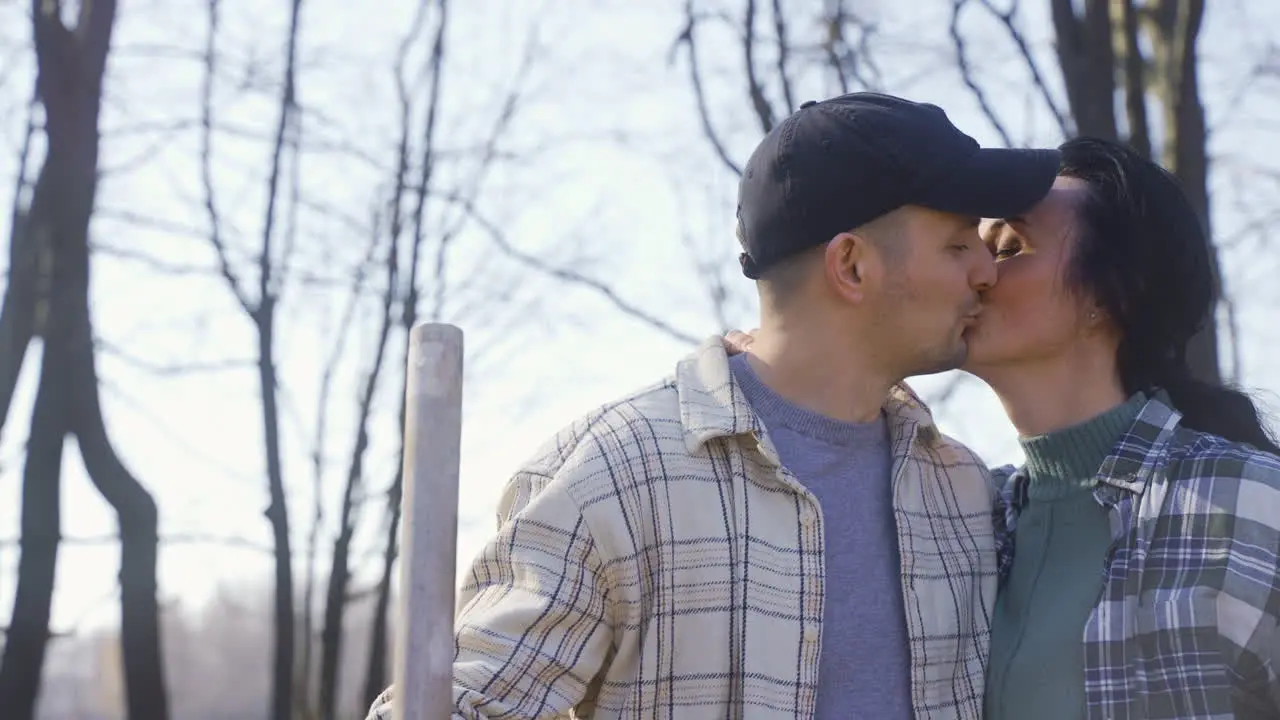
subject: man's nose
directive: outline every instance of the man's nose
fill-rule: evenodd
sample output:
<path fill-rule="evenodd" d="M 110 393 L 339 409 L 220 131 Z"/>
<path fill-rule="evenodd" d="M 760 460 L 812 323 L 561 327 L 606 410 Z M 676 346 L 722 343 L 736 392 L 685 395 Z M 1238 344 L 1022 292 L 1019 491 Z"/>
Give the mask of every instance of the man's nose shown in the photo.
<path fill-rule="evenodd" d="M 992 253 L 985 251 L 985 246 L 982 247 L 984 251 L 971 254 L 975 259 L 975 267 L 971 274 L 971 283 L 975 290 L 985 291 L 995 284 L 997 277 L 996 261 Z"/>

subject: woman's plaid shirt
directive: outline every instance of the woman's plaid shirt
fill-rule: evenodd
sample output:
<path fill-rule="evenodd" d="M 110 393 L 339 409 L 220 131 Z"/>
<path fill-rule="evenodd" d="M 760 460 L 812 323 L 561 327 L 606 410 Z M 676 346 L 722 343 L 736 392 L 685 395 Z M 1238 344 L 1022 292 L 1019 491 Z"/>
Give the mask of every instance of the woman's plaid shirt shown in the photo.
<path fill-rule="evenodd" d="M 472 564 L 459 597 L 453 703 L 454 718 L 674 718 L 679 720 L 812 718 L 825 602 L 841 602 L 846 589 L 824 585 L 824 552 L 865 552 L 863 548 L 824 548 L 824 517 L 815 498 L 781 466 L 766 433 L 733 381 L 719 337 L 679 364 L 673 378 L 595 412 L 564 430 L 510 481 L 500 505 L 498 532 Z M 896 389 L 887 405 L 894 457 L 893 485 L 911 658 L 911 686 L 916 719 L 980 719 L 996 571 L 990 476 L 973 453 L 937 433 L 927 410 L 905 387 Z M 371 708 L 370 720 L 390 718 L 390 690 Z"/>
<path fill-rule="evenodd" d="M 1105 569 L 1104 588 L 1083 632 L 1087 717 L 1093 720 L 1212 720 L 1280 718 L 1280 629 L 1280 458 L 1183 427 L 1166 394 L 1156 393 L 1101 466 L 1095 499 L 1109 511 L 1113 543 Z M 994 472 L 1002 488 L 997 516 L 1002 578 L 1012 562 L 1018 515 L 1027 502 L 1027 477 L 1009 466 Z"/>

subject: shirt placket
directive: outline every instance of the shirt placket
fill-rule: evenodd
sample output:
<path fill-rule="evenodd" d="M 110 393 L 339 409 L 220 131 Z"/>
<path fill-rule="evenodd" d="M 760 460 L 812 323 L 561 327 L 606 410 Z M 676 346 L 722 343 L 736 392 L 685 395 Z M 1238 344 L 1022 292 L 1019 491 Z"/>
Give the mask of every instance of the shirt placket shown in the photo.
<path fill-rule="evenodd" d="M 912 458 L 917 449 L 917 441 L 930 442 L 934 436 L 932 427 L 914 425 L 906 427 L 903 438 L 895 442 L 894 452 L 895 460 L 890 480 L 895 514 L 898 518 L 895 524 L 895 532 L 899 548 L 909 547 L 909 531 L 903 524 L 902 518 L 910 515 L 903 510 L 915 510 L 903 507 L 900 492 L 904 483 L 912 481 L 909 469 L 910 463 L 897 458 Z M 907 630 L 912 647 L 911 668 L 911 691 L 913 705 L 917 705 L 917 699 L 922 691 L 917 665 L 918 657 L 913 649 L 924 640 L 920 635 L 921 630 L 915 623 L 907 622 Z M 906 573 L 900 573 L 900 584 L 899 589 L 909 618 L 912 614 L 912 609 L 920 605 L 911 580 Z M 907 567 L 900 556 L 901 567 Z M 913 478 L 918 482 L 920 478 Z"/>
<path fill-rule="evenodd" d="M 816 708 L 816 690 L 819 677 L 819 662 L 821 653 L 822 625 L 825 597 L 824 540 L 822 509 L 815 496 L 801 486 L 797 490 L 801 500 L 800 513 L 800 554 L 802 566 L 802 592 L 804 599 L 801 610 L 802 624 L 801 632 L 802 652 L 800 705 L 797 709 L 798 717 L 811 718 Z"/>
<path fill-rule="evenodd" d="M 802 598 L 798 608 L 800 620 L 801 666 L 799 670 L 796 718 L 812 718 L 816 708 L 816 691 L 819 678 L 819 663 L 821 652 L 822 626 L 825 598 L 824 518 L 819 501 L 792 473 L 784 468 L 771 444 L 761 435 L 756 435 L 758 449 L 774 466 L 777 480 L 797 495 L 799 502 L 799 530 L 800 594 Z"/>
<path fill-rule="evenodd" d="M 1124 688 L 1127 684 L 1115 682 L 1118 678 L 1102 677 L 1103 669 L 1129 668 L 1129 642 L 1122 636 L 1123 628 L 1133 623 L 1129 617 L 1120 622 L 1112 616 L 1104 622 L 1096 608 L 1087 618 L 1083 640 L 1085 647 L 1086 717 L 1092 720 L 1107 720 L 1127 713 L 1132 704 L 1133 697 Z M 1130 531 L 1133 526 L 1133 500 L 1117 488 L 1101 484 L 1095 492 L 1095 499 L 1106 509 L 1112 540 L 1103 569 L 1104 583 L 1099 602 L 1114 601 L 1114 597 L 1123 597 L 1125 601 L 1124 614 L 1130 617 L 1136 609 L 1132 605 L 1135 601 L 1125 584 L 1129 579 L 1135 558 L 1131 551 L 1119 556 L 1118 550 L 1130 540 Z M 1116 584 L 1120 584 L 1122 590 L 1118 594 Z M 1090 659 L 1098 665 L 1090 668 Z"/>

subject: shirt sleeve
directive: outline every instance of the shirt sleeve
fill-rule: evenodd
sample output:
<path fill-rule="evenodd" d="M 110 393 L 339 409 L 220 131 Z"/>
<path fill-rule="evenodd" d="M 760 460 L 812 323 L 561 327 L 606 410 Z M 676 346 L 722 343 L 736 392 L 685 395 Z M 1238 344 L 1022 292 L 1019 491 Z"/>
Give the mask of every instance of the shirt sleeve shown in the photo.
<path fill-rule="evenodd" d="M 453 718 L 472 719 L 501 717 L 544 718 L 567 716 L 569 711 L 592 701 L 592 681 L 603 669 L 612 641 L 605 568 L 579 508 L 569 495 L 565 479 L 523 472 L 510 481 L 499 507 L 499 528 L 470 566 L 459 595 L 455 634 Z M 390 720 L 393 689 L 388 689 L 371 707 L 367 720 Z"/>
<path fill-rule="evenodd" d="M 1218 459 L 1210 466 L 1210 478 L 1231 472 L 1235 507 L 1226 506 L 1222 517 L 1210 517 L 1229 529 L 1233 538 L 1230 562 L 1216 609 L 1218 630 L 1226 646 L 1233 646 L 1242 666 L 1256 668 L 1266 682 L 1265 690 L 1257 685 L 1247 691 L 1249 705 L 1257 705 L 1268 716 L 1280 717 L 1280 620 L 1276 613 L 1280 605 L 1280 573 L 1275 572 L 1280 563 L 1280 457 L 1254 451 L 1243 462 Z"/>

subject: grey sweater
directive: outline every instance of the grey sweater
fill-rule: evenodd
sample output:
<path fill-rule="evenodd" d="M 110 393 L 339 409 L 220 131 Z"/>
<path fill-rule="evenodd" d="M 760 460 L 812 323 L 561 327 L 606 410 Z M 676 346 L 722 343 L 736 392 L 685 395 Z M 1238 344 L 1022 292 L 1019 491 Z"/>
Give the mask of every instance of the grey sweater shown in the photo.
<path fill-rule="evenodd" d="M 825 546 L 825 597 L 816 720 L 873 718 L 891 720 L 912 718 L 909 641 L 906 628 L 891 484 L 892 461 L 887 426 L 883 416 L 871 423 L 848 423 L 820 415 L 790 403 L 766 386 L 752 370 L 744 353 L 730 357 L 730 365 L 744 395 L 765 426 L 784 466 L 817 497 L 822 509 Z"/>

